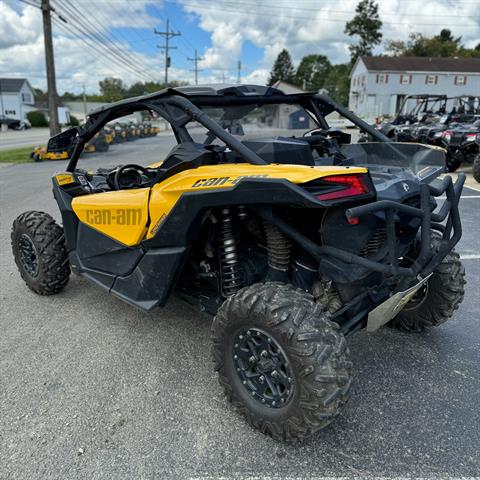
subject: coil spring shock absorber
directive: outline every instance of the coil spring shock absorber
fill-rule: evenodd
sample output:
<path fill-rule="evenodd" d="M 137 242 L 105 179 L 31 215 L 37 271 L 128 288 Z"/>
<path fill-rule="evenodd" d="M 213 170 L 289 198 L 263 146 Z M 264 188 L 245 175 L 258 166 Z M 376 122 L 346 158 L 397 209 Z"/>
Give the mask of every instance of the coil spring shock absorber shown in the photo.
<path fill-rule="evenodd" d="M 221 216 L 219 228 L 219 246 L 221 269 L 221 286 L 223 296 L 228 297 L 234 294 L 242 287 L 241 274 L 238 263 L 238 257 L 233 218 L 230 208 L 226 207 L 221 210 Z"/>
<path fill-rule="evenodd" d="M 268 263 L 269 269 L 267 279 L 271 281 L 286 281 L 290 265 L 290 250 L 291 246 L 288 240 L 277 228 L 267 221 L 264 221 L 264 226 L 266 238 L 268 254 Z"/>

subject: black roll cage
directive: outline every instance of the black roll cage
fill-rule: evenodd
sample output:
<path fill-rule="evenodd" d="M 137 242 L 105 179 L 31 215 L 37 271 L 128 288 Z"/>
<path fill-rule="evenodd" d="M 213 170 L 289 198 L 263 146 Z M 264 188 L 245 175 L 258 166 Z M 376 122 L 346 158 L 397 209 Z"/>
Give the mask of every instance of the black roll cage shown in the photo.
<path fill-rule="evenodd" d="M 265 95 L 246 95 L 242 96 L 224 95 L 193 95 L 191 100 L 173 89 L 174 93 L 153 95 L 118 102 L 98 111 L 92 112 L 83 128 L 76 128 L 76 135 L 68 149 L 72 151 L 67 169 L 70 173 L 74 171 L 81 153 L 86 143 L 109 122 L 123 116 L 142 110 L 149 110 L 154 111 L 171 124 L 173 132 L 178 143 L 193 141 L 185 127 L 187 123 L 193 120 L 198 122 L 251 164 L 263 165 L 267 163 L 212 119 L 199 106 L 219 106 L 285 104 L 299 104 L 310 114 L 322 129 L 330 128 L 324 117 L 335 111 L 352 122 L 362 130 L 368 133 L 378 142 L 391 142 L 390 139 L 326 95 L 309 93 L 295 94 L 272 93 Z M 50 140 L 47 150 L 52 151 L 56 149 L 55 140 L 67 132 L 63 132 Z"/>

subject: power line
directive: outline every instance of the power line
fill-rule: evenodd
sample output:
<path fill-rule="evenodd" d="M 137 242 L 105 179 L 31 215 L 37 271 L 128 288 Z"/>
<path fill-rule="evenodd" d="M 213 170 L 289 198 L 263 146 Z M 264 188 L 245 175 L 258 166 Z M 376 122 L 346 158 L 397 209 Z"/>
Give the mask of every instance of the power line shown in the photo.
<path fill-rule="evenodd" d="M 82 20 L 83 16 L 75 7 L 70 8 L 70 6 L 65 4 L 64 0 L 55 0 L 58 8 L 58 2 L 60 2 L 63 10 L 74 19 L 70 25 L 93 42 L 103 51 L 103 55 L 114 58 L 117 63 L 128 69 L 131 73 L 149 80 L 153 78 L 143 68 L 143 66 L 138 66 L 134 60 L 125 55 L 121 51 L 119 52 L 115 45 L 104 35 L 100 32 L 93 32 L 89 24 L 87 24 Z M 76 9 L 78 13 L 74 13 Z"/>
<path fill-rule="evenodd" d="M 243 14 L 249 16 L 260 16 L 264 17 L 267 13 L 259 11 L 250 10 L 246 11 L 233 8 L 239 4 L 232 5 L 230 9 L 220 7 L 216 5 L 207 3 L 199 4 L 191 4 L 183 1 L 178 3 L 183 6 L 186 6 L 202 10 L 210 10 L 211 7 L 215 7 L 215 11 L 220 11 L 230 13 Z M 423 26 L 448 27 L 448 24 L 442 23 L 443 24 L 431 23 L 415 23 L 407 21 L 403 22 L 391 22 L 382 20 L 382 23 L 388 25 L 399 25 L 403 26 L 408 25 L 419 27 Z M 287 18 L 295 20 L 312 20 L 312 17 L 284 14 L 285 15 L 269 12 L 268 11 L 268 16 L 273 17 Z M 349 18 L 342 19 L 324 18 L 318 20 L 322 22 L 335 22 L 344 23 L 352 19 L 351 15 Z M 478 25 L 462 25 L 462 28 L 478 28 Z M 248 4 L 253 7 L 260 8 L 262 7 L 258 5 Z M 171 3 L 171 0 L 164 0 L 168 3 Z M 450 19 L 456 15 L 449 15 Z M 241 3 L 242 7 L 246 5 L 245 3 Z M 453 24 L 449 26 L 459 26 Z M 431 17 L 435 15 L 427 15 Z M 329 13 L 327 10 L 325 13 Z"/>
<path fill-rule="evenodd" d="M 291 4 L 283 6 L 278 4 L 267 4 L 263 2 L 261 4 L 242 1 L 241 6 L 251 6 L 257 8 L 279 9 L 280 11 L 282 9 L 290 11 L 295 10 L 311 12 L 318 12 L 320 11 L 328 13 L 337 13 L 352 16 L 352 11 L 342 10 L 336 10 L 328 8 L 328 6 L 323 10 L 319 10 L 318 6 L 309 8 L 291 5 Z M 410 14 L 406 13 L 401 16 L 406 16 L 417 17 L 421 16 L 430 17 L 446 17 L 451 18 L 452 14 L 430 14 L 412 13 Z M 205 0 L 203 1 L 199 1 L 194 5 L 190 5 L 184 2 L 180 1 L 180 5 L 185 5 L 195 7 L 200 7 L 202 4 L 208 6 L 214 6 L 217 10 L 217 3 Z M 222 5 L 226 5 L 232 7 L 239 7 L 241 4 L 228 0 L 222 1 Z M 477 5 L 477 2 L 464 2 L 458 1 L 455 3 L 464 5 L 469 4 Z M 380 11 L 381 14 L 387 16 L 398 16 L 398 13 L 384 13 Z M 453 15 L 453 16 L 461 18 L 470 18 L 472 15 Z M 177 3 L 172 0 L 165 0 L 166 3 Z"/>
<path fill-rule="evenodd" d="M 33 3 L 33 1 L 31 2 L 24 0 L 19 0 L 20 2 L 30 6 L 32 6 L 36 8 L 41 8 L 39 4 Z"/>
<path fill-rule="evenodd" d="M 120 53 L 123 57 L 128 59 L 131 63 L 132 59 L 133 59 L 135 66 L 143 71 L 144 69 L 143 65 L 144 61 L 138 57 L 137 53 L 133 51 L 131 52 L 122 51 L 120 47 L 115 43 L 122 44 L 122 40 L 128 44 L 132 42 L 128 39 L 120 32 L 118 32 L 119 37 L 112 31 L 110 25 L 105 24 L 101 19 L 89 12 L 89 18 L 93 19 L 96 25 L 104 32 L 102 36 L 107 37 L 111 44 L 115 46 L 115 50 Z M 100 12 L 102 15 L 102 19 L 105 19 L 104 13 L 100 8 Z M 146 72 L 153 80 L 154 78 Z M 86 17 L 86 12 L 82 14 Z M 75 10 L 79 11 L 79 7 Z M 119 9 L 121 13 L 123 9 Z M 84 5 L 83 1 L 81 5 Z"/>
<path fill-rule="evenodd" d="M 73 37 L 85 44 L 88 48 L 87 52 L 92 56 L 103 63 L 108 62 L 113 66 L 121 69 L 130 74 L 133 72 L 124 64 L 114 57 L 107 55 L 105 55 L 105 51 L 99 46 L 99 44 L 90 38 L 85 36 L 83 32 L 78 33 L 79 30 L 71 29 L 73 28 L 68 29 L 62 24 L 54 19 L 54 22 L 59 29 L 68 37 Z M 96 56 L 93 52 L 97 52 Z"/>
<path fill-rule="evenodd" d="M 181 32 L 177 31 L 178 32 L 171 31 L 169 27 L 169 20 L 167 17 L 166 26 L 166 31 L 158 31 L 154 29 L 155 34 L 163 36 L 165 39 L 165 45 L 157 47 L 165 51 L 165 77 L 164 82 L 166 88 L 168 85 L 168 70 L 171 64 L 171 59 L 169 55 L 169 49 L 175 49 L 178 47 L 173 47 L 169 45 L 169 40 L 177 36 L 181 36 Z"/>

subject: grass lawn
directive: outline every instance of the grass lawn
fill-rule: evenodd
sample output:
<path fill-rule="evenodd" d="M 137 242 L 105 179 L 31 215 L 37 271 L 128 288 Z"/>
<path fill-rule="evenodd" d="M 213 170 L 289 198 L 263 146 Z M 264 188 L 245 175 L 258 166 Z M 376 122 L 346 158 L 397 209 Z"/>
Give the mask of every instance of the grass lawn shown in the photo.
<path fill-rule="evenodd" d="M 31 162 L 30 154 L 35 147 L 24 147 L 12 149 L 8 150 L 0 151 L 0 163 L 18 163 Z"/>

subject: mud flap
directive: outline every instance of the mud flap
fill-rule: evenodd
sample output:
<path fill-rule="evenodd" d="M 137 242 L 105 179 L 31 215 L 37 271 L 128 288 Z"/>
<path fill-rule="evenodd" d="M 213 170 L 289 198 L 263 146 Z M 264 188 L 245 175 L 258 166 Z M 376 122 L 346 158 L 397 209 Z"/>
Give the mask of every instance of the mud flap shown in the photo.
<path fill-rule="evenodd" d="M 412 298 L 417 291 L 428 281 L 432 274 L 432 273 L 421 280 L 415 285 L 404 291 L 396 293 L 369 313 L 367 325 L 367 331 L 372 332 L 377 330 L 395 317 Z"/>

